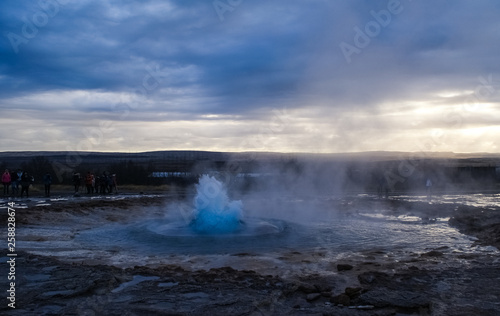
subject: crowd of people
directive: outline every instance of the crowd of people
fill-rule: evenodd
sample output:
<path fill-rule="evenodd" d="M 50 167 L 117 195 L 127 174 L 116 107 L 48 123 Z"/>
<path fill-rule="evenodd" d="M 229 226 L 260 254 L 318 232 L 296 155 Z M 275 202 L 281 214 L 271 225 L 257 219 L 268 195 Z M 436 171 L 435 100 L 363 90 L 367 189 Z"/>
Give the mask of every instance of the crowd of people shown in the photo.
<path fill-rule="evenodd" d="M 110 174 L 104 171 L 101 175 L 95 176 L 92 172 L 88 171 L 84 177 L 81 177 L 80 173 L 75 172 L 72 179 L 74 187 L 74 192 L 76 195 L 82 193 L 86 190 L 86 194 L 105 194 L 118 193 L 116 178 L 116 174 Z M 13 171 L 5 170 L 0 178 L 3 186 L 3 195 L 13 197 L 29 197 L 29 188 L 36 182 L 33 176 L 27 172 L 20 169 Z M 42 182 L 44 186 L 44 191 L 45 197 L 50 197 L 51 192 L 52 176 L 48 171 L 42 178 Z M 80 192 L 81 188 L 84 191 Z"/>
<path fill-rule="evenodd" d="M 20 169 L 16 171 L 9 172 L 6 168 L 3 174 L 2 173 L 1 181 L 3 185 L 3 192 L 4 196 L 19 196 L 23 197 L 25 195 L 29 198 L 29 190 L 30 186 L 34 183 L 34 177 L 27 172 Z M 9 195 L 9 188 L 11 189 L 11 193 Z"/>
<path fill-rule="evenodd" d="M 82 187 L 85 189 L 87 194 L 105 194 L 118 193 L 117 186 L 116 178 L 116 174 L 111 174 L 104 172 L 100 175 L 95 176 L 93 172 L 88 171 L 86 175 L 83 178 L 80 173 L 75 172 L 73 175 L 73 180 L 74 190 L 75 194 L 79 194 Z"/>

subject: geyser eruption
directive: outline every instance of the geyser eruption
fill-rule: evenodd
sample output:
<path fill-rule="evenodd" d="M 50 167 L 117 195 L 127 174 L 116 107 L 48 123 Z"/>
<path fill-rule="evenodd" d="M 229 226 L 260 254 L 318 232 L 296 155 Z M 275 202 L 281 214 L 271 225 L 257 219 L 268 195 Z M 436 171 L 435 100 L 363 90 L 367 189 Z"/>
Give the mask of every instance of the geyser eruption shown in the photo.
<path fill-rule="evenodd" d="M 206 234 L 221 234 L 234 233 L 240 231 L 243 225 L 242 201 L 230 201 L 227 195 L 227 191 L 223 184 L 213 177 L 207 175 L 203 175 L 196 186 L 197 192 L 194 201 L 195 208 L 193 212 L 193 219 L 190 225 L 196 232 Z"/>

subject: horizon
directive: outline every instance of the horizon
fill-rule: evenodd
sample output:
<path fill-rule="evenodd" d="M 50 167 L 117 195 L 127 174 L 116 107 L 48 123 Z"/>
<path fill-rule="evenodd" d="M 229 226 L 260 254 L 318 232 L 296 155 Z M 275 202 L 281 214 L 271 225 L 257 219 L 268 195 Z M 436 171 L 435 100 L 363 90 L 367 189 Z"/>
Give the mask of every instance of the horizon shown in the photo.
<path fill-rule="evenodd" d="M 254 154 L 263 155 L 267 154 L 288 155 L 315 155 L 330 156 L 351 155 L 364 155 L 367 157 L 379 155 L 383 155 L 387 157 L 398 157 L 406 159 L 430 159 L 447 156 L 450 158 L 464 158 L 460 156 L 480 158 L 488 158 L 495 157 L 500 158 L 500 153 L 488 152 L 446 152 L 442 151 L 430 152 L 417 151 L 413 152 L 395 151 L 370 151 L 348 152 L 332 152 L 328 153 L 306 152 L 288 152 L 266 151 L 220 151 L 198 150 L 189 150 L 168 149 L 164 150 L 159 150 L 139 151 L 135 152 L 129 151 L 75 151 L 73 152 L 61 150 L 21 151 L 0 151 L 0 155 L 5 154 L 14 154 L 18 153 L 23 154 L 31 153 L 36 156 L 38 153 L 61 154 L 76 156 L 84 156 L 94 154 L 139 154 L 156 153 L 169 152 L 178 153 L 185 152 L 208 153 L 231 154 Z M 407 157 L 404 155 L 412 155 Z"/>
<path fill-rule="evenodd" d="M 500 64 L 497 30 L 500 4 L 492 0 L 475 3 L 464 1 L 442 2 L 401 0 L 332 2 L 316 1 L 305 3 L 298 0 L 265 2 L 160 0 L 117 2 L 51 0 L 35 1 L 0 2 L 0 26 L 4 31 L 0 40 L 0 132 L 3 136 L 0 152 L 41 151 L 132 153 L 160 151 L 262 152 L 297 154 L 348 154 L 376 152 L 480 154 L 500 154 Z"/>

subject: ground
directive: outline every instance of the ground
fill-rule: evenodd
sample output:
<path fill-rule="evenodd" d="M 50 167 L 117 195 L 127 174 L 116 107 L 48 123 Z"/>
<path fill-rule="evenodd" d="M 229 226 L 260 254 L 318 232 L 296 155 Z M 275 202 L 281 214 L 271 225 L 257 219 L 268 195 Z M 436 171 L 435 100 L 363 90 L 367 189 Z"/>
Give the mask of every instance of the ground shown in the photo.
<path fill-rule="evenodd" d="M 324 253 L 320 248 L 307 252 L 291 251 L 282 255 L 282 262 L 297 262 L 305 267 L 302 273 L 272 273 L 257 269 L 237 269 L 229 266 L 210 269 L 199 269 L 167 260 L 154 264 L 133 263 L 128 266 L 113 266 L 98 258 L 67 260 L 17 249 L 15 290 L 16 294 L 15 310 L 9 307 L 7 298 L 0 306 L 0 313 L 12 315 L 404 315 L 500 315 L 500 259 L 498 252 L 476 253 L 461 253 L 444 247 L 423 253 L 406 252 L 397 256 L 390 252 L 376 250 L 353 254 L 331 263 L 329 273 L 315 273 L 305 268 L 322 259 Z M 143 212 L 155 212 L 172 202 L 173 197 L 166 195 L 133 195 L 117 198 L 108 197 L 95 199 L 75 198 L 53 202 L 49 207 L 33 200 L 21 200 L 28 207 L 16 210 L 16 224 L 20 227 L 28 225 L 47 226 L 86 219 L 85 225 L 107 222 L 125 223 L 141 217 Z M 388 214 L 412 214 L 428 220 L 438 217 L 450 217 L 450 223 L 465 233 L 477 237 L 476 244 L 500 247 L 500 210 L 452 204 L 436 204 L 364 197 L 345 198 L 334 207 L 348 216 L 361 209 L 385 209 Z M 9 286 L 7 279 L 9 265 L 1 264 L 0 275 L 6 276 L 0 286 L 4 294 Z M 235 254 L 238 260 L 258 260 L 249 253 Z M 27 235 L 17 237 L 32 240 L 47 238 L 42 236 Z M 2 222 L 7 223 L 6 211 L 1 211 Z"/>

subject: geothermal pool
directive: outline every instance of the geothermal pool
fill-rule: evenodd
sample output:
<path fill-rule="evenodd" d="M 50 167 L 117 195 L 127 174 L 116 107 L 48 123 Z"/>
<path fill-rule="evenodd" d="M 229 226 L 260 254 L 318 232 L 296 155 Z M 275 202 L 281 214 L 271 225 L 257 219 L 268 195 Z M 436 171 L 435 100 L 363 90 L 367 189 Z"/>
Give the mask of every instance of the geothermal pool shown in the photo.
<path fill-rule="evenodd" d="M 375 250 L 403 250 L 422 251 L 442 247 L 449 247 L 458 251 L 466 251 L 472 243 L 471 238 L 460 233 L 448 225 L 446 217 L 430 223 L 422 223 L 419 218 L 407 217 L 390 217 L 379 214 L 371 214 L 352 218 L 338 219 L 332 221 L 301 224 L 275 219 L 252 218 L 247 220 L 255 227 L 270 227 L 269 231 L 256 232 L 248 231 L 220 234 L 199 234 L 193 231 L 183 222 L 165 222 L 161 219 L 152 219 L 141 223 L 129 225 L 111 225 L 79 232 L 74 241 L 82 248 L 112 248 L 121 252 L 144 255 L 197 254 L 227 254 L 250 253 L 260 254 L 291 250 L 299 252 L 322 249 L 334 253 L 357 252 Z"/>
<path fill-rule="evenodd" d="M 182 217 L 155 218 L 128 225 L 114 225 L 83 231 L 74 240 L 85 247 L 102 247 L 105 239 L 107 245 L 112 245 L 126 251 L 144 255 L 201 254 L 269 253 L 286 250 L 303 252 L 313 249 L 325 249 L 334 253 L 367 251 L 375 249 L 380 250 L 410 249 L 417 251 L 442 247 L 452 247 L 459 251 L 470 244 L 470 239 L 448 226 L 448 218 L 435 218 L 425 221 L 416 216 L 388 216 L 378 213 L 358 211 L 354 216 L 343 216 L 323 210 L 320 201 L 291 200 L 278 202 L 268 206 L 269 210 L 262 210 L 263 203 L 247 203 L 251 209 L 244 210 L 242 201 L 229 199 L 225 186 L 214 178 L 206 175 L 201 177 L 196 187 L 197 192 L 191 210 L 185 204 L 178 213 Z M 251 208 L 259 208 L 260 212 L 255 211 Z"/>
<path fill-rule="evenodd" d="M 31 237 L 21 238 L 17 247 L 38 254 L 56 256 L 63 260 L 76 261 L 96 260 L 101 263 L 125 266 L 172 263 L 184 264 L 202 269 L 219 266 L 244 264 L 254 269 L 257 262 L 247 259 L 260 257 L 260 264 L 266 260 L 268 269 L 281 265 L 285 268 L 288 263 L 282 262 L 283 254 L 300 253 L 307 259 L 308 254 L 321 253 L 323 261 L 334 260 L 357 253 L 378 252 L 400 256 L 422 253 L 435 249 L 458 253 L 499 253 L 494 247 L 473 246 L 474 238 L 462 234 L 448 224 L 448 217 L 424 218 L 412 214 L 398 215 L 387 215 L 384 209 L 359 209 L 346 215 L 332 207 L 332 202 L 343 203 L 343 198 L 319 197 L 299 199 L 295 197 L 262 198 L 258 196 L 246 197 L 243 201 L 230 199 L 224 187 L 212 177 L 201 178 L 195 197 L 173 207 L 168 206 L 162 211 L 126 222 L 121 221 L 104 224 L 100 222 L 103 218 L 94 219 L 94 225 L 81 225 L 90 217 L 83 216 L 73 219 L 72 225 L 66 223 L 49 227 L 34 226 L 21 228 L 18 234 Z M 399 199 L 422 203 L 423 197 L 395 197 Z M 482 198 L 479 196 L 470 196 L 462 199 L 465 204 Z M 440 197 L 443 201 L 435 200 L 431 203 L 448 203 L 454 199 Z M 239 257 L 245 257 L 237 264 L 233 261 Z M 134 209 L 123 211 L 133 213 Z"/>

